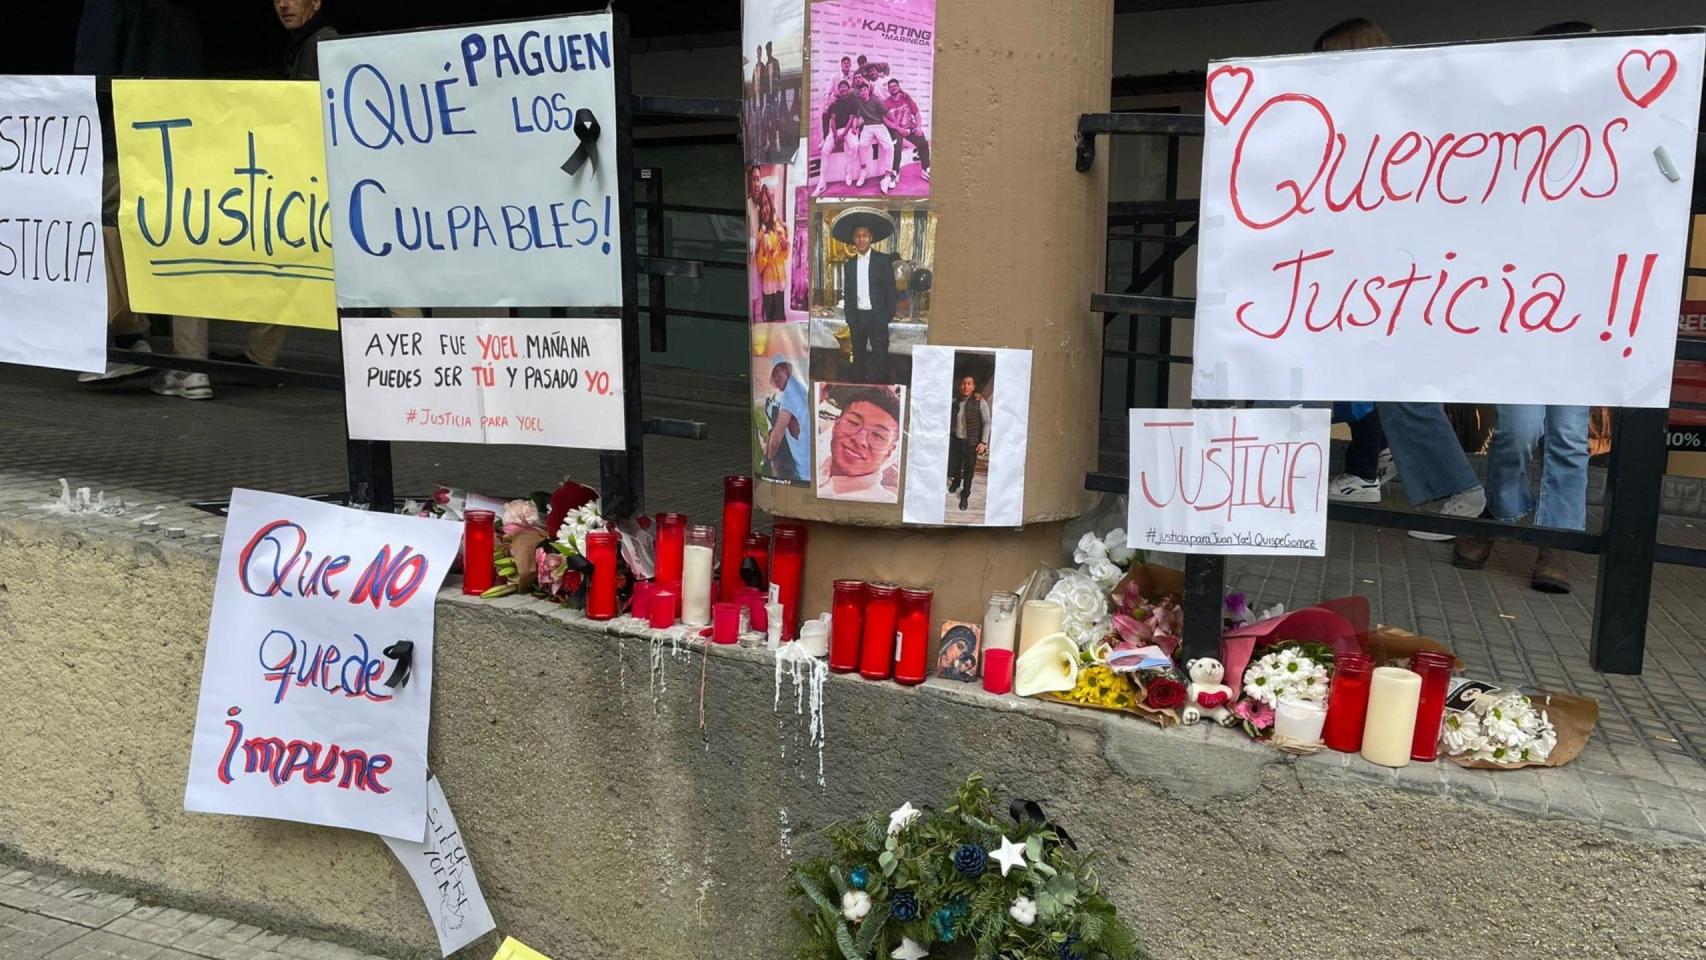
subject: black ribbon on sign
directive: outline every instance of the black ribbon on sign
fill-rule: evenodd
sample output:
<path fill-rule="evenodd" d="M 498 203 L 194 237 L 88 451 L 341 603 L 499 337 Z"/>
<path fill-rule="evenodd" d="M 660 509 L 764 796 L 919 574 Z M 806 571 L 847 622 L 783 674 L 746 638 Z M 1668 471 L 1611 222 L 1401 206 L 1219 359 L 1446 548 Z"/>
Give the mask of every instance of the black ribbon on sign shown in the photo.
<path fill-rule="evenodd" d="M 566 161 L 562 164 L 561 169 L 570 176 L 576 175 L 583 165 L 590 163 L 596 170 L 596 142 L 600 134 L 600 126 L 592 110 L 583 107 L 576 111 L 572 129 L 579 141 L 579 145 Z"/>
<path fill-rule="evenodd" d="M 1017 823 L 1022 825 L 1028 822 L 1035 823 L 1053 832 L 1062 844 L 1071 849 L 1076 850 L 1076 844 L 1065 829 L 1047 819 L 1046 814 L 1037 802 L 1026 799 L 1015 799 L 1010 802 L 1010 816 Z"/>
<path fill-rule="evenodd" d="M 752 557 L 744 557 L 740 566 L 739 575 L 742 582 L 748 587 L 762 590 L 766 585 L 764 581 L 764 575 L 759 566 L 756 559 Z"/>
<path fill-rule="evenodd" d="M 400 689 L 407 685 L 412 665 L 413 643 L 408 640 L 400 640 L 383 649 L 383 655 L 395 660 L 395 666 L 385 683 L 386 687 Z"/>

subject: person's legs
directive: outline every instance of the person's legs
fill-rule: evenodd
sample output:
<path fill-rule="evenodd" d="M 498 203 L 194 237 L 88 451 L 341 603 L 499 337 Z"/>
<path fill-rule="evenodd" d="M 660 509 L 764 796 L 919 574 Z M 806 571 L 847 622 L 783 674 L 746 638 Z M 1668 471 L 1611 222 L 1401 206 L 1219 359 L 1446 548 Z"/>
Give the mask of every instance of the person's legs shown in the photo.
<path fill-rule="evenodd" d="M 248 341 L 246 357 L 257 365 L 268 367 L 275 366 L 290 331 L 289 327 L 276 324 L 263 324 L 252 329 Z"/>
<path fill-rule="evenodd" d="M 868 382 L 867 373 L 868 334 L 865 312 L 854 308 L 846 309 L 846 319 L 850 336 L 850 342 L 852 350 L 852 381 L 857 382 Z"/>
<path fill-rule="evenodd" d="M 954 493 L 958 488 L 962 471 L 962 460 L 964 444 L 960 438 L 951 435 L 948 439 L 948 461 L 947 474 L 948 492 Z"/>
<path fill-rule="evenodd" d="M 1535 501 L 1529 478 L 1529 473 L 1534 451 L 1544 432 L 1547 408 L 1539 405 L 1502 404 L 1497 407 L 1498 423 L 1491 440 L 1488 453 L 1487 488 L 1489 512 L 1493 518 L 1502 522 L 1515 522 L 1524 518 L 1534 509 Z"/>
<path fill-rule="evenodd" d="M 1371 410 L 1361 418 L 1349 423 L 1351 439 L 1346 449 L 1344 464 L 1345 472 L 1371 482 L 1378 480 L 1378 461 L 1383 439 L 1377 410 Z"/>
<path fill-rule="evenodd" d="M 1408 499 L 1417 506 L 1474 489 L 1480 485 L 1441 406 L 1437 403 L 1401 403 L 1383 402 L 1376 405 L 1380 420 L 1400 472 Z"/>
<path fill-rule="evenodd" d="M 211 381 L 206 374 L 165 369 L 151 384 L 151 389 L 157 394 L 193 399 L 212 399 Z M 206 318 L 175 316 L 171 320 L 174 355 L 205 360 L 208 356 L 207 322 Z"/>
<path fill-rule="evenodd" d="M 1543 433 L 1542 474 L 1535 522 L 1541 526 L 1573 530 L 1585 530 L 1588 472 L 1589 406 L 1545 406 L 1545 423 Z"/>
<path fill-rule="evenodd" d="M 891 142 L 891 175 L 898 175 L 902 152 L 902 141 L 905 137 L 901 134 L 891 130 L 890 134 Z"/>
<path fill-rule="evenodd" d="M 891 367 L 889 360 L 890 318 L 873 314 L 870 318 L 868 327 L 870 343 L 868 362 L 870 380 L 866 382 L 889 384 L 889 371 Z"/>
<path fill-rule="evenodd" d="M 917 160 L 927 180 L 930 168 L 930 154 L 928 140 L 922 133 L 913 132 L 906 137 L 914 146 Z M 897 147 L 897 157 L 899 152 Z M 896 165 L 898 169 L 898 159 Z"/>

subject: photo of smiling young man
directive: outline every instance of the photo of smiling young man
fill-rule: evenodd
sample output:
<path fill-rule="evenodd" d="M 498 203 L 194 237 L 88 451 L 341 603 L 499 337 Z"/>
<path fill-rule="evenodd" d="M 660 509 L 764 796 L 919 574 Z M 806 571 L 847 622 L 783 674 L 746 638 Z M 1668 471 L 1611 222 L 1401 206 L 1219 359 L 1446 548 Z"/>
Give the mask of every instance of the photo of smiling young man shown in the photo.
<path fill-rule="evenodd" d="M 816 491 L 819 498 L 884 503 L 899 503 L 901 453 L 903 434 L 904 387 L 896 385 L 865 385 L 822 383 L 816 385 Z"/>

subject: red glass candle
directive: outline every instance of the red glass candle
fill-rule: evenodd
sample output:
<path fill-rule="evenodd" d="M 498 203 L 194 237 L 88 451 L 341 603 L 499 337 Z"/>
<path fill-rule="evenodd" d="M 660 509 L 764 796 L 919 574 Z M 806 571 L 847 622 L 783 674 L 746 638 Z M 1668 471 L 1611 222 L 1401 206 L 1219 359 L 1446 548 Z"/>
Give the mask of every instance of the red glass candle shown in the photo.
<path fill-rule="evenodd" d="M 1327 746 L 1335 751 L 1351 753 L 1360 751 L 1367 709 L 1371 678 L 1374 665 L 1372 658 L 1362 654 L 1349 653 L 1336 656 L 1330 687 L 1323 737 Z"/>
<path fill-rule="evenodd" d="M 741 608 L 738 603 L 731 601 L 712 604 L 712 638 L 715 643 L 728 645 L 736 643 L 739 638 L 739 616 Z"/>
<path fill-rule="evenodd" d="M 687 516 L 679 513 L 659 513 L 656 517 L 656 554 L 654 580 L 661 585 L 680 580 L 682 575 Z"/>
<path fill-rule="evenodd" d="M 629 615 L 642 620 L 647 619 L 649 615 L 648 610 L 650 597 L 656 585 L 654 581 L 647 580 L 635 582 L 631 596 Z"/>
<path fill-rule="evenodd" d="M 863 580 L 844 579 L 834 581 L 832 600 L 832 634 L 829 662 L 830 671 L 849 674 L 859 669 L 859 657 L 866 597 L 866 584 Z"/>
<path fill-rule="evenodd" d="M 991 694 L 1003 695 L 1012 691 L 1014 652 L 1009 649 L 988 649 L 984 651 L 983 678 L 983 688 Z"/>
<path fill-rule="evenodd" d="M 1448 655 L 1430 651 L 1419 651 L 1412 656 L 1412 669 L 1423 678 L 1412 746 L 1411 759 L 1419 761 L 1433 761 L 1437 755 L 1440 731 L 1454 660 Z"/>
<path fill-rule="evenodd" d="M 793 640 L 797 633 L 799 606 L 802 587 L 806 532 L 804 527 L 798 524 L 780 523 L 773 526 L 774 551 L 769 573 L 771 583 L 778 587 L 779 597 L 783 612 L 783 621 L 780 627 L 780 636 L 783 641 Z"/>
<path fill-rule="evenodd" d="M 463 548 L 464 559 L 463 588 L 464 595 L 481 595 L 494 586 L 496 575 L 494 554 L 495 548 L 495 513 L 489 510 L 469 510 L 464 513 L 465 526 Z"/>
<path fill-rule="evenodd" d="M 900 590 L 898 619 L 900 651 L 895 667 L 895 680 L 901 684 L 914 685 L 922 683 L 928 674 L 929 635 L 931 622 L 930 610 L 932 598 L 931 589 L 908 589 Z"/>
<path fill-rule="evenodd" d="M 761 590 L 767 588 L 769 583 L 770 549 L 770 536 L 760 533 L 751 533 L 746 536 L 744 543 L 742 567 L 747 559 L 756 563 L 759 573 L 759 581 L 757 585 Z M 746 583 L 741 581 L 742 590 L 746 588 Z"/>
<path fill-rule="evenodd" d="M 891 676 L 896 644 L 897 600 L 898 586 L 892 583 L 872 583 L 867 585 L 860 656 L 860 675 L 869 680 L 886 680 Z"/>
<path fill-rule="evenodd" d="M 748 617 L 748 629 L 762 633 L 766 632 L 768 623 L 765 607 L 767 600 L 767 591 L 751 587 L 743 587 L 737 596 L 737 602 L 746 610 Z"/>
<path fill-rule="evenodd" d="M 652 591 L 648 606 L 648 624 L 655 629 L 663 629 L 671 627 L 675 622 L 675 612 L 677 604 L 677 594 L 675 590 L 667 587 L 657 587 Z"/>
<path fill-rule="evenodd" d="M 617 609 L 617 568 L 618 534 L 613 531 L 593 531 L 586 534 L 586 558 L 594 566 L 586 599 L 586 615 L 593 620 L 608 620 L 615 617 Z"/>
<path fill-rule="evenodd" d="M 720 583 L 718 597 L 721 601 L 732 602 L 743 585 L 739 573 L 747 536 L 751 531 L 753 480 L 750 476 L 733 475 L 724 477 L 724 501 L 722 523 L 722 545 Z"/>

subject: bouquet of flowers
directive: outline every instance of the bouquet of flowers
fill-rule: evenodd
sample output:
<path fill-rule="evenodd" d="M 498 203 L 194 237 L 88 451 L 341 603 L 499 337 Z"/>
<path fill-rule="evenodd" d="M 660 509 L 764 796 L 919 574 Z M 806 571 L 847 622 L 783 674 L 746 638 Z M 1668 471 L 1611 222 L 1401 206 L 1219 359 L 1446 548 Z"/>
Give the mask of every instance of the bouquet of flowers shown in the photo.
<path fill-rule="evenodd" d="M 1544 710 L 1537 710 L 1529 697 L 1515 690 L 1482 693 L 1470 702 L 1469 709 L 1447 711 L 1440 737 L 1448 755 L 1498 764 L 1538 763 L 1546 760 L 1558 743 L 1556 728 Z"/>
<path fill-rule="evenodd" d="M 1062 632 L 1082 651 L 1090 651 L 1105 641 L 1110 634 L 1109 603 L 1107 591 L 1100 582 L 1087 573 L 1071 570 L 1064 572 L 1044 598 L 1057 603 L 1062 607 Z"/>
<path fill-rule="evenodd" d="M 1090 855 L 1083 853 L 1032 804 L 1014 803 L 1016 824 L 998 825 L 993 793 L 975 775 L 948 797 L 942 809 L 915 810 L 909 802 L 887 816 L 873 815 L 828 829 L 831 855 L 799 863 L 791 875 L 790 890 L 802 935 L 796 960 L 862 960 L 866 958 L 980 957 L 1013 960 L 1129 960 L 1143 956 L 1133 933 L 1100 890 Z"/>
<path fill-rule="evenodd" d="M 1243 675 L 1240 700 L 1233 706 L 1233 712 L 1240 720 L 1246 733 L 1255 739 L 1262 739 L 1273 725 L 1275 709 L 1280 701 L 1287 699 L 1321 705 L 1326 701 L 1330 668 L 1333 660 L 1331 650 L 1322 644 L 1296 643 L 1278 646 L 1252 662 Z"/>
<path fill-rule="evenodd" d="M 501 582 L 482 595 L 489 598 L 521 592 L 564 603 L 576 609 L 583 607 L 592 564 L 585 558 L 587 534 L 612 528 L 621 535 L 617 579 L 619 607 L 625 607 L 638 571 L 651 572 L 650 532 L 641 524 L 608 521 L 602 514 L 596 490 L 568 480 L 549 495 L 539 491 L 528 498 L 506 502 L 495 547 L 495 562 Z"/>
<path fill-rule="evenodd" d="M 1115 528 L 1099 539 L 1094 533 L 1085 532 L 1074 549 L 1074 562 L 1079 565 L 1076 571 L 1091 579 L 1106 593 L 1113 590 L 1137 558 L 1137 552 L 1128 545 L 1126 531 L 1122 528 Z"/>

